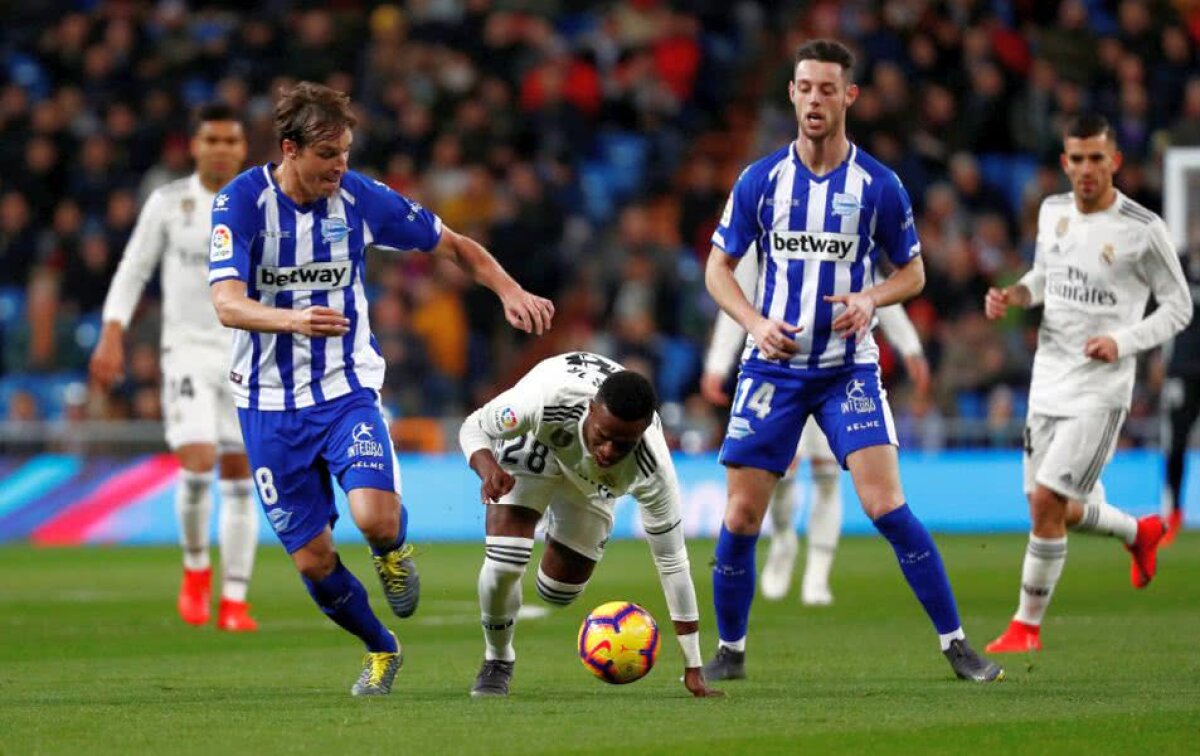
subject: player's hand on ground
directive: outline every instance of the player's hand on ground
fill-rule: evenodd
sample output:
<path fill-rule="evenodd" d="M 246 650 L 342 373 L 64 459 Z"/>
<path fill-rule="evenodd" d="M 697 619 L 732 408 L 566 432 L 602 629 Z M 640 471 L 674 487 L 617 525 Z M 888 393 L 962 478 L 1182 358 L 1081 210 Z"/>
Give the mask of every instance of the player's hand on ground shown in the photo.
<path fill-rule="evenodd" d="M 322 306 L 312 306 L 302 310 L 294 311 L 292 330 L 297 333 L 310 337 L 322 337 L 341 336 L 349 331 L 349 319 L 337 310 Z"/>
<path fill-rule="evenodd" d="M 101 338 L 89 361 L 89 372 L 92 383 L 105 392 L 110 390 L 112 386 L 120 380 L 124 371 L 124 350 L 122 340 L 118 338 Z"/>
<path fill-rule="evenodd" d="M 993 320 L 1001 318 L 1006 314 L 1008 308 L 1011 304 L 1009 290 L 1005 288 L 990 287 L 985 296 L 985 316 L 989 319 Z"/>
<path fill-rule="evenodd" d="M 1108 336 L 1090 337 L 1085 344 L 1084 353 L 1087 357 L 1107 363 L 1112 363 L 1117 361 L 1119 357 L 1117 344 L 1114 339 Z"/>
<path fill-rule="evenodd" d="M 931 382 L 931 374 L 928 362 L 923 355 L 910 355 L 904 358 L 906 369 L 913 386 L 914 393 L 918 396 L 927 396 Z"/>
<path fill-rule="evenodd" d="M 541 335 L 550 329 L 555 309 L 551 301 L 519 288 L 500 296 L 507 321 L 514 327 L 526 332 Z"/>
<path fill-rule="evenodd" d="M 705 681 L 700 667 L 685 668 L 683 680 L 685 686 L 693 696 L 698 698 L 717 697 L 722 697 L 725 695 L 723 691 L 717 690 L 709 687 Z"/>
<path fill-rule="evenodd" d="M 876 307 L 874 299 L 865 292 L 856 292 L 847 294 L 830 295 L 824 297 L 825 302 L 842 304 L 846 307 L 834 319 L 831 326 L 842 338 L 847 339 L 852 336 L 865 337 L 869 331 Z"/>
<path fill-rule="evenodd" d="M 794 336 L 802 330 L 801 326 L 791 324 L 775 319 L 761 318 L 758 322 L 750 331 L 757 347 L 765 359 L 772 360 L 786 359 L 798 352 L 799 347 L 795 340 Z"/>
<path fill-rule="evenodd" d="M 719 374 L 706 372 L 702 374 L 700 381 L 700 392 L 703 398 L 710 403 L 716 406 L 728 406 L 730 403 L 730 398 L 723 388 L 724 382 L 724 376 Z"/>

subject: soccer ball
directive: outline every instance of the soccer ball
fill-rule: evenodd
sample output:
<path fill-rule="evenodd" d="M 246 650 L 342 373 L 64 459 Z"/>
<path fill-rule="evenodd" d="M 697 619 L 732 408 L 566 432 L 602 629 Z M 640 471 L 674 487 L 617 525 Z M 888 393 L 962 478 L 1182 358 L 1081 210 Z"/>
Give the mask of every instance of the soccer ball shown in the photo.
<path fill-rule="evenodd" d="M 637 681 L 650 672 L 656 662 L 661 640 L 656 622 L 649 612 L 637 604 L 624 601 L 612 601 L 598 606 L 583 620 L 578 637 L 578 649 L 581 661 L 588 670 L 603 681 L 613 684 L 625 684 Z"/>

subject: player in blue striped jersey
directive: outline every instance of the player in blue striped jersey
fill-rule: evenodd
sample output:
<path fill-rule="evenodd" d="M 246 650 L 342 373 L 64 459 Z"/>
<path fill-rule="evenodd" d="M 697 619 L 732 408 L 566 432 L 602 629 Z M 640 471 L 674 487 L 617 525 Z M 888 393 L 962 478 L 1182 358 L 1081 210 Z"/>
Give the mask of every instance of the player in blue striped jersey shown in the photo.
<path fill-rule="evenodd" d="M 712 582 L 721 646 L 704 671 L 707 679 L 743 678 L 748 617 L 755 588 L 755 546 L 771 494 L 789 464 L 808 416 L 815 417 L 840 464 L 850 471 L 864 510 L 895 550 L 902 572 L 937 630 L 943 651 L 959 678 L 987 681 L 1002 678 L 1002 670 L 970 649 L 965 640 L 951 588 L 935 542 L 907 506 L 900 483 L 893 422 L 879 374 L 878 351 L 871 334 L 876 308 L 909 299 L 924 288 L 924 272 L 909 199 L 896 174 L 846 139 L 844 114 L 859 92 L 851 80 L 853 55 L 841 43 L 816 39 L 798 48 L 788 92 L 798 120 L 798 139 L 746 168 L 735 184 L 716 232 L 706 268 L 706 286 L 720 306 L 749 333 L 720 461 L 727 467 L 728 503 L 717 546 Z M 734 268 L 749 249 L 758 250 L 760 278 L 755 303 L 748 300 L 734 277 Z M 876 274 L 880 254 L 896 269 L 888 278 Z"/>
<path fill-rule="evenodd" d="M 366 249 L 419 250 L 448 258 L 499 296 L 510 324 L 538 335 L 550 327 L 553 304 L 522 289 L 479 244 L 444 227 L 437 216 L 378 182 L 347 169 L 354 119 L 347 95 L 306 81 L 284 93 L 275 108 L 275 125 L 284 161 L 245 171 L 220 191 L 213 201 L 209 283 L 220 322 L 236 330 L 230 378 L 244 438 L 265 512 L 317 605 L 333 620 L 363 641 L 368 652 L 362 674 L 352 688 L 354 695 L 386 695 L 403 659 L 397 639 L 372 612 L 363 586 L 342 564 L 333 544 L 332 527 L 337 517 L 330 476 L 346 491 L 353 519 L 369 543 L 392 612 L 404 618 L 416 610 L 420 587 L 407 538 L 408 515 L 400 500 L 400 472 L 378 401 L 385 365 L 370 330 L 364 278 Z"/>

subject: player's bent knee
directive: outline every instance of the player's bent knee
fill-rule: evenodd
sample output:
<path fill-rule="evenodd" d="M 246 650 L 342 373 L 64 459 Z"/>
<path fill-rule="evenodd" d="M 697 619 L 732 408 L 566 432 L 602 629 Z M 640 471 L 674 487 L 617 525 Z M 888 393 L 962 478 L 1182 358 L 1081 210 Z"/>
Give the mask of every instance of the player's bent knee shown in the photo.
<path fill-rule="evenodd" d="M 558 606 L 566 606 L 572 603 L 586 588 L 587 583 L 569 583 L 557 580 L 546 574 L 540 566 L 537 577 L 537 593 L 545 602 Z"/>

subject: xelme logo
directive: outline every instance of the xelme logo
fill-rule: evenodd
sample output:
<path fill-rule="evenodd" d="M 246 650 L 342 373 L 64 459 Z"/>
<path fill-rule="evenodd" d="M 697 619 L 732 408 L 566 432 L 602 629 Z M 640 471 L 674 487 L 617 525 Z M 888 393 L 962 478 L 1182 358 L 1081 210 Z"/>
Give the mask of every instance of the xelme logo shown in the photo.
<path fill-rule="evenodd" d="M 775 231 L 770 234 L 770 249 L 773 255 L 784 258 L 820 261 L 824 260 L 849 263 L 857 258 L 859 239 L 857 235 L 832 232 L 786 231 Z"/>
<path fill-rule="evenodd" d="M 273 267 L 261 266 L 257 268 L 256 285 L 259 290 L 268 291 L 300 290 L 315 291 L 324 291 L 340 289 L 349 286 L 351 281 L 351 263 L 347 260 L 332 262 L 317 262 L 295 267 Z"/>

